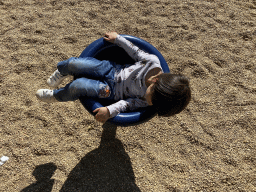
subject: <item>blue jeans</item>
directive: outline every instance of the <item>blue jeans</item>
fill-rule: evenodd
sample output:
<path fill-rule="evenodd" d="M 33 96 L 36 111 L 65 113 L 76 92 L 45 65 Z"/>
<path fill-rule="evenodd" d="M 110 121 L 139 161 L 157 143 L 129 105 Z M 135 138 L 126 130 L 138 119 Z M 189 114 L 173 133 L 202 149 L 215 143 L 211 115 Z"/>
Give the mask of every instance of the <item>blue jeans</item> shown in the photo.
<path fill-rule="evenodd" d="M 58 63 L 57 67 L 61 75 L 72 75 L 79 78 L 76 79 L 62 88 L 54 90 L 53 96 L 59 101 L 73 101 L 77 99 L 82 96 L 86 96 L 96 98 L 114 99 L 114 85 L 115 87 L 114 77 L 115 73 L 118 68 L 114 62 L 106 61 L 100 61 L 94 58 L 89 57 L 87 58 L 78 58 L 72 57 L 69 59 Z"/>

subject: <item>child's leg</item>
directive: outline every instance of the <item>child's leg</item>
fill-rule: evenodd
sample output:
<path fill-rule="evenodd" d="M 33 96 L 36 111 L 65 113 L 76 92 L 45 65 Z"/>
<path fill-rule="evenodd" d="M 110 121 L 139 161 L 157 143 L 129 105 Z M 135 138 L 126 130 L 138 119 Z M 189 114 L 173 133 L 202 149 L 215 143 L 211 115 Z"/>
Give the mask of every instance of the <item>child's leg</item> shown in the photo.
<path fill-rule="evenodd" d="M 95 79 L 100 79 L 102 78 L 112 70 L 114 70 L 114 68 L 111 62 L 107 61 L 101 61 L 94 58 L 89 57 L 85 58 L 79 58 L 71 57 L 70 59 L 63 61 L 59 62 L 57 66 L 58 69 L 62 76 L 63 75 L 83 76 L 90 78 Z"/>
<path fill-rule="evenodd" d="M 68 84 L 64 87 L 56 90 L 54 90 L 53 94 L 55 98 L 59 101 L 72 101 L 76 100 L 80 97 L 82 96 L 86 96 L 96 98 L 109 98 L 113 97 L 113 92 L 107 83 L 104 83 L 100 81 L 84 78 L 79 78 Z"/>

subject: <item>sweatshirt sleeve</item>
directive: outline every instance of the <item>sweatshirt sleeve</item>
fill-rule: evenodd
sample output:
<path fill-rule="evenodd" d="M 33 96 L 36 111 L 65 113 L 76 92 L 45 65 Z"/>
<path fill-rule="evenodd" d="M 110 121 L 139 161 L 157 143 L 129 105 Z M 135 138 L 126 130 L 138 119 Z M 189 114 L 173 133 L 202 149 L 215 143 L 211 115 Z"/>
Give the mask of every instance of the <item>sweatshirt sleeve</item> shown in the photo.
<path fill-rule="evenodd" d="M 152 54 L 147 53 L 140 49 L 132 43 L 123 37 L 119 35 L 118 35 L 116 39 L 115 40 L 115 44 L 122 48 L 126 51 L 128 55 L 136 61 L 149 61 L 149 60 L 157 63 L 161 63 L 160 62 L 158 58 L 158 57 Z"/>
<path fill-rule="evenodd" d="M 119 113 L 124 112 L 128 110 L 130 110 L 132 111 L 137 109 L 141 107 L 145 107 L 148 106 L 147 102 L 143 100 L 136 98 L 130 98 L 126 100 L 121 100 L 108 106 L 107 107 L 110 113 L 110 117 L 112 118 L 119 114 Z"/>

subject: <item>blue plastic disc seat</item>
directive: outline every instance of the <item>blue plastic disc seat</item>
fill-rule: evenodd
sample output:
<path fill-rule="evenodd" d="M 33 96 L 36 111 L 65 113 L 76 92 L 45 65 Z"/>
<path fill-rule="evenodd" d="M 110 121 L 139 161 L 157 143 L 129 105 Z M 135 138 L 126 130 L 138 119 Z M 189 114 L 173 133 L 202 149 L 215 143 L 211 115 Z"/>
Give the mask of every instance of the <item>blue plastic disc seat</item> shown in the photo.
<path fill-rule="evenodd" d="M 123 49 L 116 45 L 108 42 L 103 39 L 105 38 L 100 38 L 92 43 L 81 53 L 80 57 L 93 57 L 99 60 L 108 60 L 116 62 L 118 64 L 131 64 L 135 62 Z M 129 126 L 139 124 L 144 122 L 150 119 L 156 115 L 156 111 L 153 106 L 149 106 L 144 108 L 141 108 L 135 111 L 122 113 L 119 114 L 115 117 L 108 120 L 108 121 L 117 125 L 124 126 Z M 160 60 L 163 71 L 166 73 L 170 72 L 169 68 L 164 58 L 158 50 L 153 46 L 149 43 L 137 37 L 132 36 L 128 35 L 120 35 L 122 36 L 144 51 L 157 56 Z M 80 97 L 80 101 L 85 108 L 92 114 L 95 109 L 101 107 L 109 105 L 111 103 L 101 99 L 95 99 L 87 97 Z M 115 101 L 111 102 L 114 103 Z"/>

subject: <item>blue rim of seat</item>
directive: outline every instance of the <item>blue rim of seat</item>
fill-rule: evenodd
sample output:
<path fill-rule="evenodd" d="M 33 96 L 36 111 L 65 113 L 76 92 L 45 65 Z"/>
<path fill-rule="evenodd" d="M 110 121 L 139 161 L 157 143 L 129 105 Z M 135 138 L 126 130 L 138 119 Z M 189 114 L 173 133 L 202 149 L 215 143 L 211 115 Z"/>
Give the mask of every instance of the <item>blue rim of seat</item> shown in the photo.
<path fill-rule="evenodd" d="M 131 112 L 127 112 L 118 114 L 118 115 L 113 118 L 109 119 L 108 121 L 114 124 L 122 126 L 130 126 L 140 124 L 146 121 L 147 121 L 156 115 L 156 112 L 153 106 L 149 106 L 147 107 L 138 109 L 138 110 Z M 137 37 L 128 35 L 120 35 L 122 36 L 144 51 L 155 55 L 159 58 L 161 65 L 162 68 L 165 73 L 169 73 L 170 71 L 168 66 L 164 58 L 160 52 L 152 45 L 146 41 Z M 84 50 L 79 57 L 94 57 L 99 53 L 104 50 L 117 45 L 108 42 L 103 39 L 105 38 L 100 38 L 92 43 L 87 47 Z M 94 99 L 86 97 L 80 97 L 80 101 L 85 108 L 93 115 L 93 112 L 96 108 L 103 107 L 99 100 Z"/>

